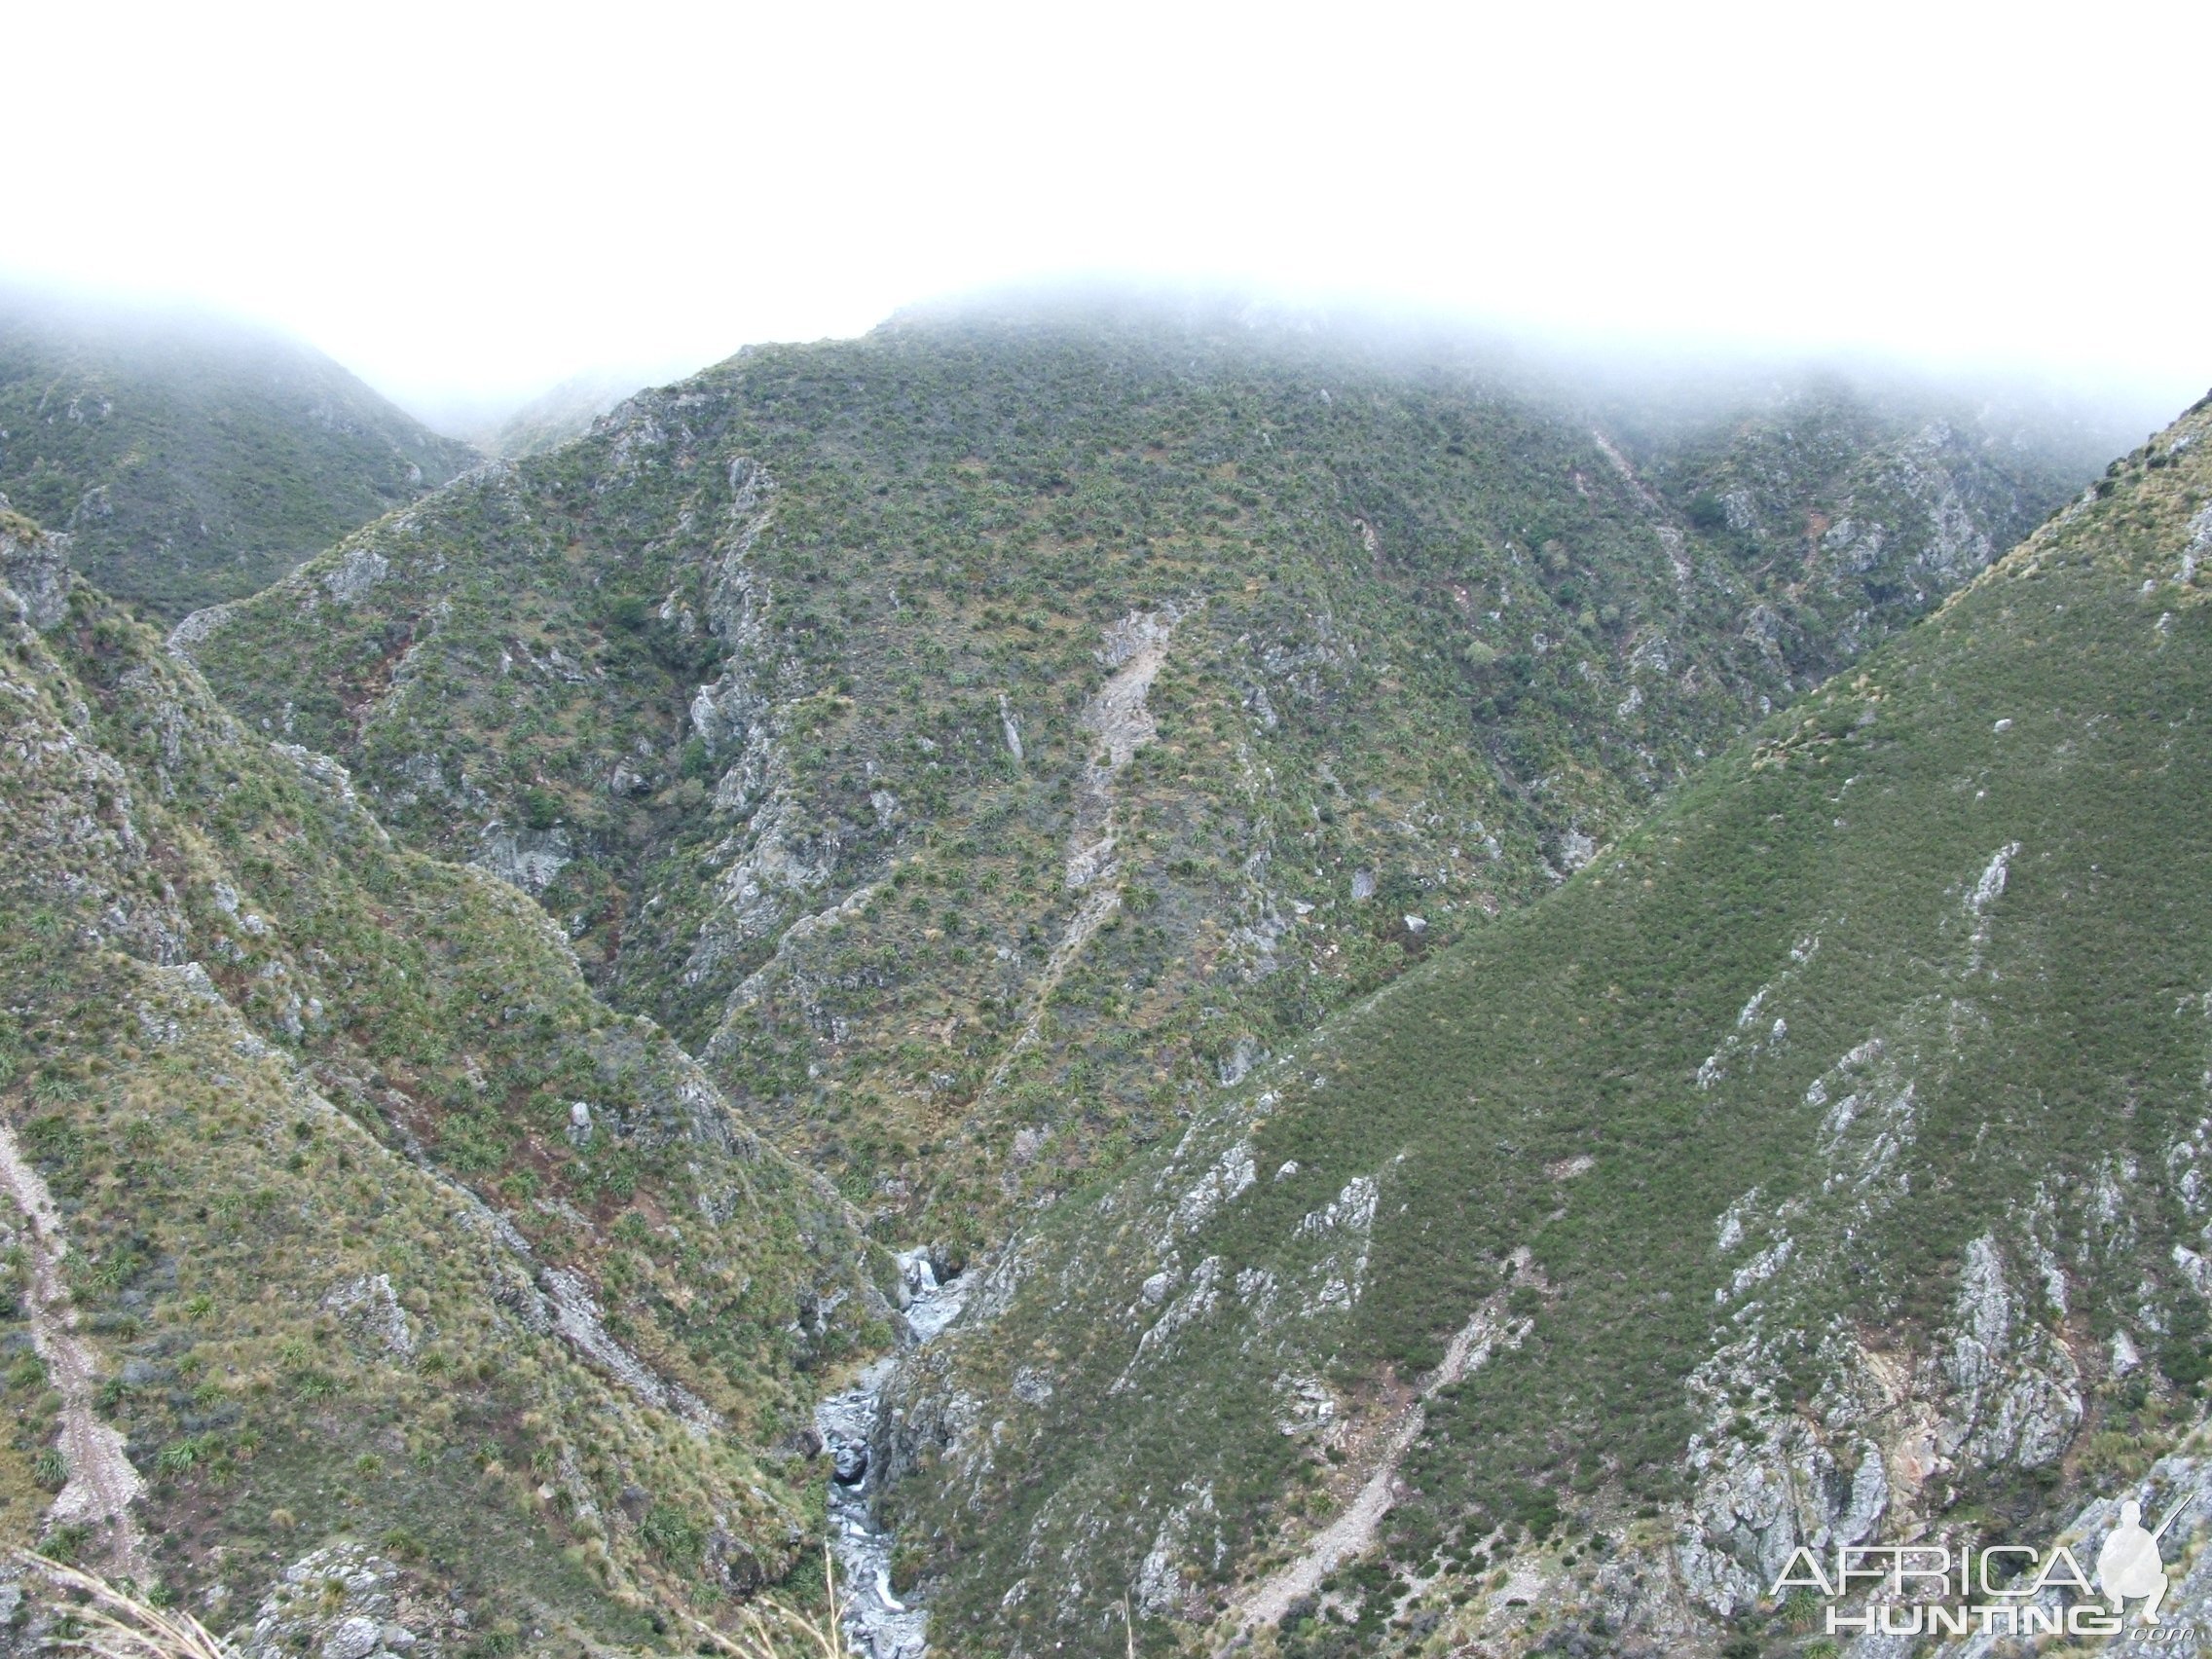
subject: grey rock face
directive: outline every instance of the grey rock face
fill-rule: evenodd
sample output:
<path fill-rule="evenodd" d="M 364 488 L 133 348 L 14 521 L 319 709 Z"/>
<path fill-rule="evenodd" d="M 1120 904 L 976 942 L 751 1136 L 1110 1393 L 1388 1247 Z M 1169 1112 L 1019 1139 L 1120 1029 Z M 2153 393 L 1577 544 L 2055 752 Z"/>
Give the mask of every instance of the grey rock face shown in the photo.
<path fill-rule="evenodd" d="M 535 896 L 542 892 L 571 860 L 572 846 L 567 831 L 557 826 L 546 830 L 495 827 L 487 832 L 484 849 L 472 863 Z"/>
<path fill-rule="evenodd" d="M 0 608 L 12 608 L 23 623 L 43 633 L 56 627 L 66 614 L 71 577 L 67 562 L 69 541 L 66 535 L 42 534 L 19 535 L 6 520 L 0 520 Z"/>
<path fill-rule="evenodd" d="M 1958 1331 L 1942 1364 L 1957 1391 L 1949 1436 L 1964 1456 L 1981 1463 L 2041 1467 L 2055 1461 L 2068 1446 L 2083 1412 L 2078 1366 L 2068 1348 L 2029 1316 L 2023 1300 L 2006 1281 L 2003 1257 L 1993 1236 L 1987 1235 L 1969 1245 L 1958 1299 Z"/>
<path fill-rule="evenodd" d="M 351 603 L 389 574 L 390 565 L 386 557 L 371 546 L 359 546 L 348 550 L 323 577 L 323 585 L 333 600 L 340 604 Z"/>
<path fill-rule="evenodd" d="M 1223 1088 L 1232 1088 L 1242 1082 L 1266 1055 L 1255 1041 L 1248 1036 L 1238 1038 L 1228 1054 L 1224 1055 L 1218 1063 L 1218 1074 Z"/>

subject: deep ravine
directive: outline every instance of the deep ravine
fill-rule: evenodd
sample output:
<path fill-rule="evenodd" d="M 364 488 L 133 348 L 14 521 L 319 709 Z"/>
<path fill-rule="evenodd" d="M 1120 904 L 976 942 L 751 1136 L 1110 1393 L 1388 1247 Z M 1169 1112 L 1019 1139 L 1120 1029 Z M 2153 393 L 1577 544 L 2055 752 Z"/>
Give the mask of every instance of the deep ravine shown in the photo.
<path fill-rule="evenodd" d="M 816 1408 L 816 1426 L 835 1463 L 828 1503 L 832 1538 L 847 1589 L 844 1623 L 847 1635 L 863 1659 L 921 1659 L 927 1651 L 926 1611 L 896 1597 L 890 1580 L 896 1533 L 879 1525 L 872 1509 L 877 1484 L 867 1446 L 884 1386 L 900 1355 L 881 1356 L 859 1375 L 851 1388 L 824 1398 Z M 927 1345 L 958 1315 L 971 1284 L 965 1275 L 940 1282 L 927 1249 L 914 1249 L 897 1257 L 910 1301 L 904 1311 L 912 1346 Z"/>

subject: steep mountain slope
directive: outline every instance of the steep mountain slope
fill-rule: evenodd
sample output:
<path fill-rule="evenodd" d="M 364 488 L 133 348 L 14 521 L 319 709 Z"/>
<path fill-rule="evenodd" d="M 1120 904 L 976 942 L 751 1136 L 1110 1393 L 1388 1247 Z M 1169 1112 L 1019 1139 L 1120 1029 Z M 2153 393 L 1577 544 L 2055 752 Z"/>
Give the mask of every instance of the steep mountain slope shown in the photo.
<path fill-rule="evenodd" d="M 71 535 L 79 567 L 95 584 L 166 616 L 257 590 L 350 531 L 445 483 L 478 459 L 468 446 L 429 432 L 325 356 L 272 333 L 191 313 L 105 309 L 46 294 L 0 289 L 0 486 L 23 512 Z"/>
<path fill-rule="evenodd" d="M 362 1609 L 346 1584 L 370 1571 L 381 1612 L 448 1651 L 572 1652 L 655 1643 L 677 1612 L 775 1579 L 810 1555 L 824 1471 L 804 1456 L 813 1369 L 890 1337 L 895 1275 L 829 1187 L 763 1145 L 689 1057 L 652 1025 L 596 1003 L 556 929 L 511 886 L 395 847 L 334 762 L 244 731 L 151 631 L 68 574 L 65 543 L 0 512 L 0 1225 L 8 1233 L 0 1531 L 189 1596 L 216 1626 L 251 1625 L 254 1653 L 311 1646 Z"/>
<path fill-rule="evenodd" d="M 1666 498 L 1545 374 L 1439 340 L 1384 345 L 1199 313 L 1045 308 L 912 316 L 857 342 L 754 350 L 679 387 L 638 395 L 575 445 L 476 475 L 359 535 L 260 597 L 190 619 L 176 636 L 233 708 L 265 731 L 345 758 L 387 822 L 415 846 L 484 864 L 537 893 L 609 1000 L 665 1022 L 736 1096 L 876 1207 L 922 1208 L 950 1252 L 997 1235 L 997 1214 L 1177 1129 L 1194 1102 L 1428 948 L 1545 890 L 1711 751 L 1919 604 L 1872 591 L 1891 567 L 1761 563 Z M 1761 524 L 1842 511 L 1936 587 L 2016 535 L 2086 474 L 2069 448 L 1927 407 L 1860 416 L 1834 468 L 1769 468 L 1751 441 L 1714 440 L 1768 488 Z M 1667 428 L 1643 447 L 1662 461 L 1708 427 Z M 1788 414 L 1733 411 L 1754 438 Z M 1806 398 L 1852 409 L 1854 392 L 1826 387 Z"/>
<path fill-rule="evenodd" d="M 2212 1285 L 2212 898 L 2205 889 L 2212 757 L 2212 398 L 2207 398 L 1918 626 L 1771 722 L 1559 890 L 1410 973 L 1204 1110 L 1178 1142 L 1070 1197 L 1014 1238 L 969 1298 L 967 1316 L 895 1381 L 876 1434 L 912 1573 L 936 1578 L 933 1618 L 966 1655 L 1104 1650 L 1129 1597 L 1150 1651 L 1212 1650 L 1248 1629 L 1254 1654 L 1798 1651 L 1819 1607 L 1766 1597 L 1793 1548 L 1887 1538 L 2044 1540 L 2089 1495 L 2167 1498 L 2196 1464 L 2151 1463 L 2203 1418 Z"/>

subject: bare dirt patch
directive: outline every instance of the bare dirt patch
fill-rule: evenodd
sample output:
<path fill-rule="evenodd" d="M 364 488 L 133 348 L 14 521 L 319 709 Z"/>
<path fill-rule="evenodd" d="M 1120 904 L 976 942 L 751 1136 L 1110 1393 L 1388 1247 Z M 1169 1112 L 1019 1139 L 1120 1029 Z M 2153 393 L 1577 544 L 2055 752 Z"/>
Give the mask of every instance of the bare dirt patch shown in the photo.
<path fill-rule="evenodd" d="M 93 1529 L 97 1553 L 104 1554 L 111 1573 L 144 1580 L 148 1576 L 143 1542 L 129 1507 L 143 1491 L 143 1482 L 126 1456 L 124 1435 L 97 1418 L 93 1403 L 98 1374 L 93 1350 L 76 1332 L 77 1315 L 59 1266 L 67 1250 L 58 1212 L 42 1178 L 23 1158 L 11 1128 L 0 1123 L 0 1182 L 24 1217 L 29 1274 L 24 1306 L 36 1352 L 47 1368 L 49 1383 L 61 1398 L 59 1447 L 68 1478 L 46 1518 L 49 1527 L 88 1526 Z"/>

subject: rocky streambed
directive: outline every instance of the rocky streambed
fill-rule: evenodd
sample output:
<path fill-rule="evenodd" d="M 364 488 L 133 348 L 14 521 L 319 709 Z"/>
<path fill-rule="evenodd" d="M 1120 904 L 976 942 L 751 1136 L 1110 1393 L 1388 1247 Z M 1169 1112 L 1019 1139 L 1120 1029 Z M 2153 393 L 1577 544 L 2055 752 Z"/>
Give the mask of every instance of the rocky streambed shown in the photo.
<path fill-rule="evenodd" d="M 824 1398 L 817 1406 L 816 1426 L 835 1464 L 828 1507 L 832 1538 L 846 1584 L 845 1629 L 861 1659 L 921 1659 L 927 1651 L 926 1611 L 896 1597 L 890 1578 L 896 1535 L 878 1523 L 874 1510 L 879 1472 L 870 1463 L 869 1440 L 877 1419 L 882 1389 L 899 1358 L 897 1354 L 882 1357 L 861 1373 L 851 1388 Z M 964 1276 L 940 1281 L 928 1252 L 917 1248 L 897 1257 L 909 1300 L 903 1310 L 911 1346 L 927 1345 L 959 1313 L 970 1285 Z"/>

